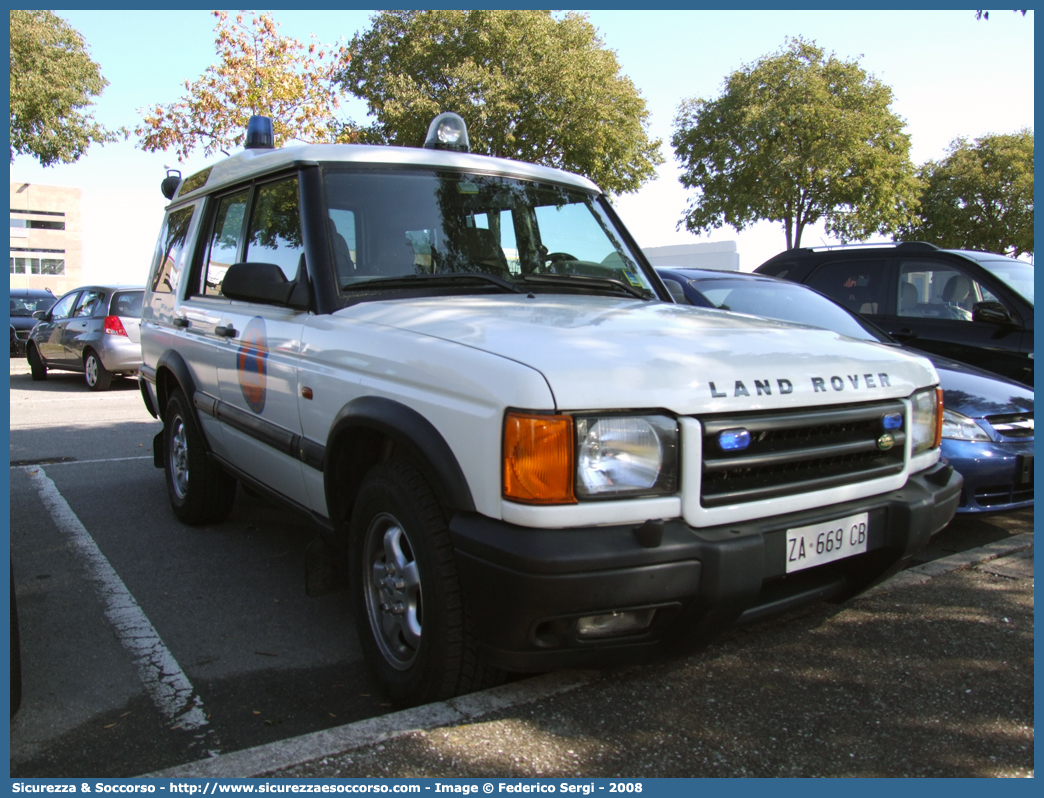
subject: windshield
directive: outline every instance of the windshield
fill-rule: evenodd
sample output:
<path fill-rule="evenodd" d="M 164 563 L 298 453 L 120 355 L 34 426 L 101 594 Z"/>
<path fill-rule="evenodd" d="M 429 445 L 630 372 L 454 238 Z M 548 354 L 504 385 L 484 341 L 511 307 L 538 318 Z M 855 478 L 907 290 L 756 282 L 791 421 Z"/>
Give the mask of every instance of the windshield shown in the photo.
<path fill-rule="evenodd" d="M 1023 297 L 1033 306 L 1034 300 L 1034 265 L 1021 261 L 1007 258 L 979 259 L 980 265 Z"/>
<path fill-rule="evenodd" d="M 486 290 L 508 281 L 500 290 L 523 286 L 525 291 L 608 291 L 651 298 L 657 294 L 597 196 L 571 188 L 494 176 L 468 174 L 338 170 L 332 167 L 325 171 L 324 180 L 328 214 L 327 227 L 340 289 L 347 294 L 376 282 L 373 289 L 451 280 L 450 276 Z M 491 275 L 502 282 L 479 278 L 469 281 L 468 274 Z"/>
<path fill-rule="evenodd" d="M 737 278 L 727 279 L 692 279 L 689 284 L 694 288 L 716 308 L 823 328 L 860 340 L 881 341 L 888 340 L 829 299 L 801 285 L 779 281 Z"/>
<path fill-rule="evenodd" d="M 55 301 L 55 297 L 51 296 L 41 298 L 31 297 L 10 297 L 10 316 L 15 317 L 32 316 L 33 312 L 40 310 L 48 311 Z"/>

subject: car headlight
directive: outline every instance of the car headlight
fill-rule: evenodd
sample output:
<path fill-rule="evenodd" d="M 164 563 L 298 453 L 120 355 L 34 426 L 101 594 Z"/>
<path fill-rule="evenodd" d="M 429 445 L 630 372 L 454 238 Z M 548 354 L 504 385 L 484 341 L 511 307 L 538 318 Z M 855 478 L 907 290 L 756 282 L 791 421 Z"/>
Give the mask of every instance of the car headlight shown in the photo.
<path fill-rule="evenodd" d="M 573 504 L 579 499 L 600 499 L 671 494 L 678 490 L 678 424 L 674 418 L 656 415 L 624 416 L 582 416 L 533 414 L 510 412 L 505 415 L 503 447 L 503 497 L 528 504 Z"/>
<path fill-rule="evenodd" d="M 911 414 L 912 456 L 940 446 L 943 420 L 942 390 L 938 388 L 930 388 L 914 393 L 911 399 Z"/>
<path fill-rule="evenodd" d="M 628 417 L 579 417 L 575 419 L 577 444 L 575 489 L 578 497 L 587 498 L 632 495 L 670 494 L 677 490 L 678 424 L 670 417 L 649 415 Z"/>
<path fill-rule="evenodd" d="M 972 419 L 949 409 L 945 409 L 943 415 L 942 438 L 946 439 L 989 442 L 991 440 L 987 433 Z"/>

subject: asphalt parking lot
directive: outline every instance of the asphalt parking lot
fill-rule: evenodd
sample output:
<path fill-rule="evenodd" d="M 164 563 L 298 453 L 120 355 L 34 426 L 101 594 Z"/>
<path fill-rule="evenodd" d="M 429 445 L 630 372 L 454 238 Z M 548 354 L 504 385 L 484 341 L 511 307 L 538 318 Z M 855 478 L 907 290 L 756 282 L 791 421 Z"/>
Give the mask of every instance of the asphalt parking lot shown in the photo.
<path fill-rule="evenodd" d="M 855 775 L 1020 776 L 1033 774 L 1033 630 L 1032 511 L 956 521 L 934 538 L 921 568 L 884 590 L 841 607 L 825 604 L 734 631 L 692 656 L 639 669 L 527 679 L 489 694 L 395 714 L 368 681 L 343 593 L 308 599 L 303 590 L 303 551 L 315 533 L 301 520 L 241 493 L 228 523 L 191 530 L 173 520 L 161 473 L 152 466 L 151 439 L 160 427 L 145 411 L 133 382 L 125 381 L 107 393 L 89 393 L 78 375 L 53 374 L 44 384 L 31 382 L 24 360 L 11 360 L 11 535 L 23 639 L 24 700 L 11 728 L 11 771 L 16 776 L 131 776 L 146 773 L 240 776 L 565 776 Z M 143 617 L 156 641 L 145 658 L 129 647 L 122 629 L 134 603 L 133 638 L 138 639 Z M 960 562 L 961 552 L 980 552 L 993 545 L 993 555 Z M 162 674 L 151 683 L 141 675 L 158 661 Z"/>

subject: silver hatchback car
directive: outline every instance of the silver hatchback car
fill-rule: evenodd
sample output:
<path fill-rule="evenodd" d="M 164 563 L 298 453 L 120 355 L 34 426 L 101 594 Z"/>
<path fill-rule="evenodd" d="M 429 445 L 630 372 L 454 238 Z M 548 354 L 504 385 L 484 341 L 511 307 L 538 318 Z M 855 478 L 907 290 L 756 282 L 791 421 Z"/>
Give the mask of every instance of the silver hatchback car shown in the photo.
<path fill-rule="evenodd" d="M 93 390 L 107 390 L 114 375 L 130 376 L 137 374 L 142 362 L 139 332 L 144 288 L 136 286 L 85 286 L 69 292 L 57 300 L 49 311 L 39 311 L 33 314 L 39 321 L 32 331 L 25 347 L 33 380 L 45 380 L 49 369 L 76 371 L 84 373 L 87 386 Z"/>

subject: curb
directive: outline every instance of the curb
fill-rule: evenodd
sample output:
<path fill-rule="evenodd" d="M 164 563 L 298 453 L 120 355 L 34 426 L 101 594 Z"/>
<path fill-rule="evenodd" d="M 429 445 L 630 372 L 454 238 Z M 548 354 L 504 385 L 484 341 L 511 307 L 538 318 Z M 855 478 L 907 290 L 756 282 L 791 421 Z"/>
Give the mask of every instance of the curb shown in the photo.
<path fill-rule="evenodd" d="M 928 562 L 908 569 L 899 573 L 882 583 L 872 587 L 862 593 L 856 600 L 891 590 L 925 583 L 936 576 L 955 571 L 967 569 L 1005 556 L 1028 550 L 1033 548 L 1034 533 L 1023 533 L 973 549 Z"/>
<path fill-rule="evenodd" d="M 418 707 L 215 757 L 145 774 L 140 778 L 254 778 L 326 757 L 341 755 L 362 747 L 376 744 L 414 732 L 461 724 L 495 711 L 535 701 L 550 696 L 568 692 L 598 680 L 599 671 L 564 671 L 545 675 L 440 702 Z M 886 581 L 867 590 L 856 599 L 896 589 L 925 583 L 942 574 L 970 568 L 1033 548 L 1033 533 L 1024 533 L 974 549 L 929 562 L 901 572 Z"/>
<path fill-rule="evenodd" d="M 346 725 L 145 774 L 141 778 L 251 778 L 325 757 L 339 755 L 354 749 L 383 742 L 412 732 L 463 723 L 501 709 L 531 702 L 578 688 L 596 680 L 600 674 L 595 671 L 564 671 L 537 677 L 440 702 L 396 712 Z"/>

